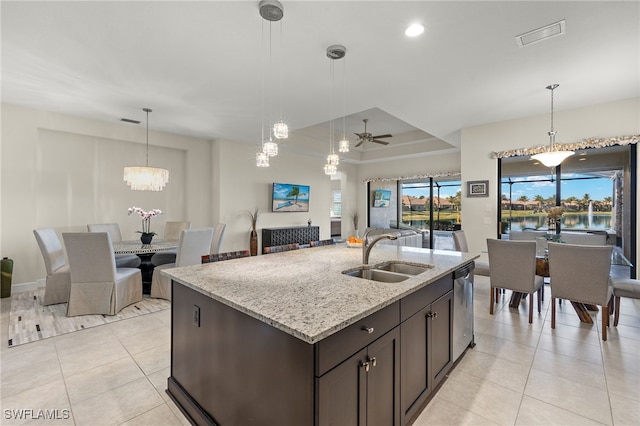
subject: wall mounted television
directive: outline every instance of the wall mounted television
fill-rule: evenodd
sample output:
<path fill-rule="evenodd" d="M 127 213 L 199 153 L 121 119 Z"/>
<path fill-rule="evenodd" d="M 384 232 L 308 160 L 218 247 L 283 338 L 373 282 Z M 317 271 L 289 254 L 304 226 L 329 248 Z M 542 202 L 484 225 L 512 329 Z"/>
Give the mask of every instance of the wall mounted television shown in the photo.
<path fill-rule="evenodd" d="M 279 183 L 273 183 L 272 190 L 272 212 L 309 212 L 309 197 L 310 187 L 306 185 Z"/>

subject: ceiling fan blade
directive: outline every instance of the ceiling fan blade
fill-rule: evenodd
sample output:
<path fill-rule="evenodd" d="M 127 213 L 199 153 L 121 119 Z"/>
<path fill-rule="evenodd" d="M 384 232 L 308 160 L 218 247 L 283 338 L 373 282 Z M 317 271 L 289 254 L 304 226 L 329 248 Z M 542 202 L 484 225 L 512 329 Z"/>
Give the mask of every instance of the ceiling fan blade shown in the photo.
<path fill-rule="evenodd" d="M 384 138 L 392 137 L 392 135 L 390 134 L 384 134 L 382 135 L 372 136 L 373 139 Z"/>
<path fill-rule="evenodd" d="M 359 143 L 358 143 L 353 147 L 358 147 L 363 144 L 365 140 L 363 139 L 361 139 Z"/>
<path fill-rule="evenodd" d="M 361 139 L 365 138 L 363 137 L 363 133 L 355 133 L 354 131 L 355 136 L 356 135 Z"/>
<path fill-rule="evenodd" d="M 370 142 L 374 142 L 379 144 L 388 145 L 389 143 L 389 142 L 373 139 L 371 139 Z"/>

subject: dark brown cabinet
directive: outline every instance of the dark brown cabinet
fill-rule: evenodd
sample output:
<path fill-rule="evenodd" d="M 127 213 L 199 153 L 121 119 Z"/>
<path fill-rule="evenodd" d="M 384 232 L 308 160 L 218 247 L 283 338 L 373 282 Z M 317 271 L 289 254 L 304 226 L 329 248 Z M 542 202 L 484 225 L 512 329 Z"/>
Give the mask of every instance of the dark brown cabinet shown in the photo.
<path fill-rule="evenodd" d="M 399 376 L 400 370 L 399 359 L 400 353 L 399 328 L 396 327 L 355 354 L 316 380 L 318 401 L 317 424 L 321 426 L 336 425 L 387 425 L 391 426 L 400 424 L 399 400 Z"/>
<path fill-rule="evenodd" d="M 422 297 L 415 300 L 422 300 L 424 306 L 403 321 L 400 327 L 401 355 L 401 420 L 403 425 L 410 423 L 419 413 L 435 387 L 446 375 L 453 363 L 452 333 L 453 317 L 453 302 L 452 281 L 451 277 L 445 277 L 430 286 L 425 288 Z"/>

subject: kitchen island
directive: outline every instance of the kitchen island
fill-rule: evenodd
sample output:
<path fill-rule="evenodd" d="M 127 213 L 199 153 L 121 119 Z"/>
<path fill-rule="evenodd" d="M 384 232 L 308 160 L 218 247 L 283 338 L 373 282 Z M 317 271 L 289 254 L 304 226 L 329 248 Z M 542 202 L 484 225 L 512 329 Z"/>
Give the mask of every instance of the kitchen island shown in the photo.
<path fill-rule="evenodd" d="M 399 282 L 376 281 L 343 274 L 362 264 L 362 250 L 336 245 L 172 269 L 162 271 L 173 279 L 171 372 L 167 391 L 194 424 L 244 425 L 407 424 L 414 419 L 437 382 L 441 380 L 454 362 L 451 346 L 453 272 L 478 256 L 465 253 L 383 245 L 373 247 L 369 265 L 398 260 L 407 265 L 428 265 L 422 271 Z"/>

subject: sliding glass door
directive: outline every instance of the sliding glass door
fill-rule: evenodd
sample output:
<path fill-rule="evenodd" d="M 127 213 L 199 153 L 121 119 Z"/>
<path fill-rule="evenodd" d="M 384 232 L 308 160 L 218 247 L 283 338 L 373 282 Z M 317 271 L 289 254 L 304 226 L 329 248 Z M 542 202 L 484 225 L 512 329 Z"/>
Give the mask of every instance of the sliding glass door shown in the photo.
<path fill-rule="evenodd" d="M 428 179 L 400 181 L 398 190 L 402 201 L 399 214 L 401 227 L 411 228 L 422 232 L 425 236 L 423 246 L 441 249 L 453 249 L 451 232 L 460 228 L 461 218 L 461 183 L 459 179 L 445 178 L 426 178 Z"/>

